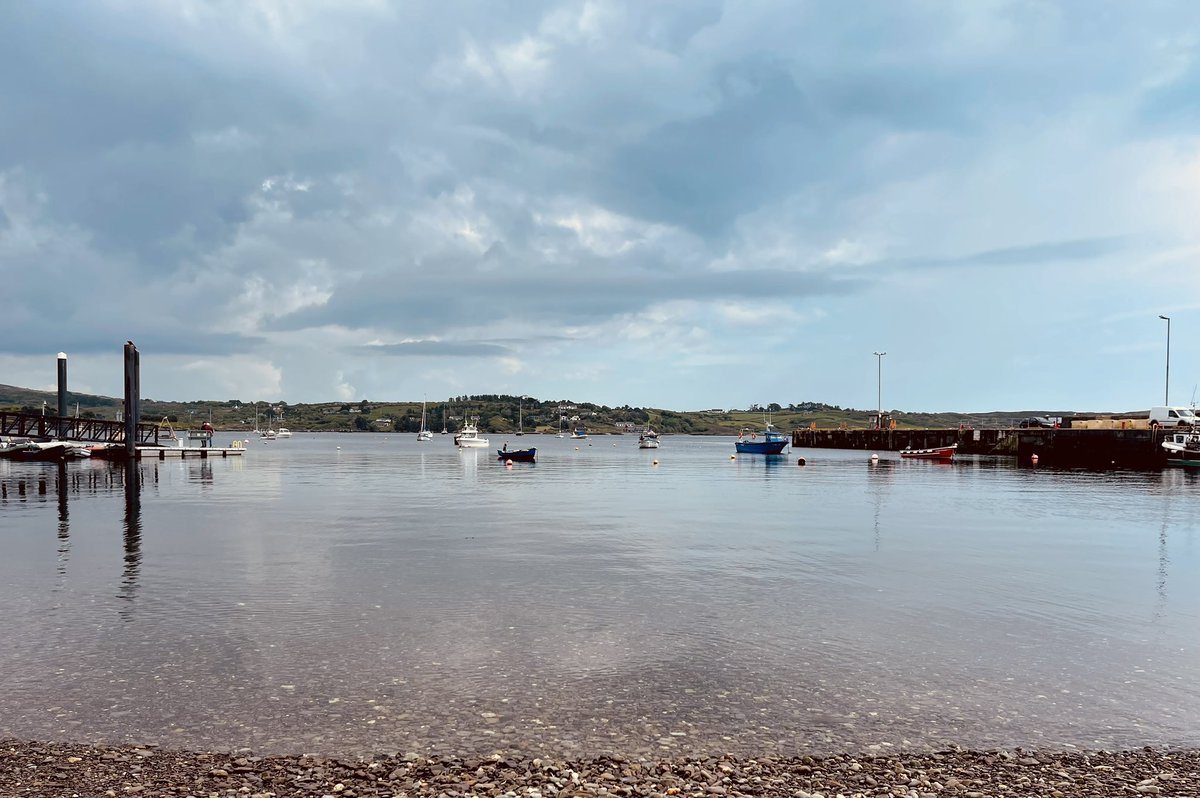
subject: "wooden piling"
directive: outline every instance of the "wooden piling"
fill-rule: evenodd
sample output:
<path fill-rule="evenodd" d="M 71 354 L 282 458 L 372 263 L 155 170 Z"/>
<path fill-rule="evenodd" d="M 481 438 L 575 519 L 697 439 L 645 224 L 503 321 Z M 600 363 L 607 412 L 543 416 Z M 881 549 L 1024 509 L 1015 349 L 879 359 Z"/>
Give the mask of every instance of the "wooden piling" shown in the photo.
<path fill-rule="evenodd" d="M 137 426 L 140 415 L 140 359 L 138 351 L 132 341 L 127 341 L 124 347 L 124 372 L 125 442 L 127 455 L 132 459 L 135 454 L 137 439 Z"/>

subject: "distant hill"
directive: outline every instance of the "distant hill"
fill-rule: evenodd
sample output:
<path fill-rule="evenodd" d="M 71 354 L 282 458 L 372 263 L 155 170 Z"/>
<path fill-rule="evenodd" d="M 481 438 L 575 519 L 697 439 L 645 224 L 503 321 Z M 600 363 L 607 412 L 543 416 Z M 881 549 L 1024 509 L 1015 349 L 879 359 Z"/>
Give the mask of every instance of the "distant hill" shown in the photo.
<path fill-rule="evenodd" d="M 26 412 L 41 412 L 44 400 L 47 414 L 55 414 L 57 410 L 57 391 L 42 391 L 0 384 L 0 410 L 22 410 Z M 111 418 L 123 407 L 123 399 L 114 398 L 67 391 L 69 414 L 74 415 L 77 404 L 81 416 L 90 413 L 87 417 Z"/>
<path fill-rule="evenodd" d="M 869 428 L 875 411 L 812 402 L 741 409 L 716 409 L 685 411 L 625 406 L 615 407 L 565 400 L 542 400 L 506 395 L 475 395 L 428 404 L 427 425 L 437 433 L 444 427 L 453 432 L 461 426 L 464 415 L 478 417 L 481 430 L 501 434 L 515 432 L 519 419 L 526 432 L 555 432 L 582 424 L 593 434 L 635 432 L 648 423 L 661 432 L 669 434 L 735 434 L 744 427 L 761 428 L 767 415 L 779 429 L 805 428 L 815 423 L 818 428 Z M 184 427 L 210 420 L 219 430 L 254 430 L 257 410 L 259 428 L 286 426 L 294 431 L 370 431 L 415 433 L 420 427 L 421 402 L 334 402 L 307 404 L 228 401 L 172 402 L 142 399 L 142 421 L 153 423 L 165 418 L 175 425 Z M 1010 427 L 1029 415 L 1069 416 L 1065 411 L 1023 410 L 980 413 L 932 413 L 891 411 L 898 428 L 953 428 L 963 424 L 977 428 Z M 39 413 L 45 400 L 48 414 L 57 408 L 57 393 L 0 385 L 0 410 Z M 68 392 L 68 412 L 86 417 L 116 418 L 124 405 L 120 398 Z"/>

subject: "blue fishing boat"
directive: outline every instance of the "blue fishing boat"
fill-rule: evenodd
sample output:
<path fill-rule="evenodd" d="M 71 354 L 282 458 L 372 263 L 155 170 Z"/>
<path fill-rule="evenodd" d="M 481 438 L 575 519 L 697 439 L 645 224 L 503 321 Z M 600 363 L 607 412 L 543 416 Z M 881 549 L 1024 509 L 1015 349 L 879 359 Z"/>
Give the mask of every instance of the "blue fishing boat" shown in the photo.
<path fill-rule="evenodd" d="M 768 422 L 764 432 L 760 433 L 747 429 L 742 430 L 735 442 L 736 452 L 741 453 L 772 455 L 780 454 L 790 441 L 789 436 L 775 429 L 772 424 Z"/>
<path fill-rule="evenodd" d="M 537 448 L 522 449 L 518 450 L 508 450 L 505 443 L 505 447 L 497 451 L 499 460 L 509 460 L 517 462 L 535 462 Z"/>

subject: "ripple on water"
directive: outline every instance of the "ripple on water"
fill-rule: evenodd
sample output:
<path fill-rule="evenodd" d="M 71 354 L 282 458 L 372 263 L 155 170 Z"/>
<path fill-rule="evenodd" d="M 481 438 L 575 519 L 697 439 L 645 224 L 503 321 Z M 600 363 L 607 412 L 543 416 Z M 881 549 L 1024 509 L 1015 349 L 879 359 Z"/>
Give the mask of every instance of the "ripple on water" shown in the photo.
<path fill-rule="evenodd" d="M 142 464 L 140 502 L 129 508 L 122 481 L 106 470 L 69 487 L 62 502 L 55 486 L 0 507 L 0 594 L 14 632 L 0 656 L 0 672 L 16 674 L 0 697 L 0 733 L 76 739 L 140 739 L 200 747 L 346 751 L 386 748 L 484 754 L 501 748 L 532 753 L 795 752 L 890 744 L 898 747 L 1197 744 L 1200 707 L 1193 636 L 1200 616 L 1194 487 L 1174 473 L 1109 475 L 1013 468 L 1001 462 L 966 459 L 948 467 L 883 458 L 873 466 L 862 452 L 807 452 L 804 469 L 790 458 L 729 460 L 729 440 L 667 437 L 652 469 L 629 435 L 588 446 L 538 437 L 539 463 L 506 469 L 488 451 L 458 452 L 439 439 L 423 448 L 401 436 L 302 436 L 252 449 L 243 460 Z M 26 477 L 0 464 L 0 480 Z"/>

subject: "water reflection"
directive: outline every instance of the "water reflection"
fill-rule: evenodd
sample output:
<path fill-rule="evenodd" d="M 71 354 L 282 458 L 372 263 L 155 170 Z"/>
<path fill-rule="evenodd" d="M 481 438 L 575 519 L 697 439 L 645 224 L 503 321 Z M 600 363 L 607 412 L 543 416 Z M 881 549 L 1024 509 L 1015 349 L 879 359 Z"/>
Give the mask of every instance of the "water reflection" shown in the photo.
<path fill-rule="evenodd" d="M 1194 633 L 1200 586 L 1186 576 L 1200 569 L 1194 479 L 1184 474 L 1102 475 L 1014 468 L 1000 460 L 969 459 L 949 468 L 833 452 L 732 462 L 725 442 L 672 438 L 657 469 L 632 447 L 545 440 L 543 463 L 506 470 L 491 449 L 457 451 L 445 440 L 419 446 L 393 437 L 315 437 L 260 449 L 238 462 L 151 462 L 132 467 L 0 468 L 0 604 L 17 609 L 0 671 L 20 675 L 17 689 L 0 693 L 0 735 L 143 740 L 206 748 L 247 745 L 262 750 L 414 750 L 451 753 L 766 752 L 971 744 L 980 747 L 1189 743 L 1200 736 Z M 50 599 L 56 528 L 63 590 Z"/>
<path fill-rule="evenodd" d="M 58 508 L 58 546 L 57 550 L 58 558 L 58 566 L 57 571 L 60 578 L 65 576 L 70 549 L 69 506 L 67 494 L 67 471 L 65 462 L 55 463 L 56 469 Z"/>
<path fill-rule="evenodd" d="M 124 563 L 120 588 L 117 595 L 127 604 L 119 610 L 120 617 L 126 621 L 132 620 L 133 605 L 138 593 L 138 580 L 142 556 L 141 547 L 142 522 L 141 517 L 141 464 L 131 460 L 122 465 L 124 473 Z M 157 466 L 153 469 L 157 477 Z"/>
<path fill-rule="evenodd" d="M 880 520 L 885 493 L 887 493 L 895 471 L 896 461 L 888 459 L 873 459 L 868 461 L 868 484 L 873 495 L 873 524 L 874 550 L 879 552 L 881 543 Z"/>

